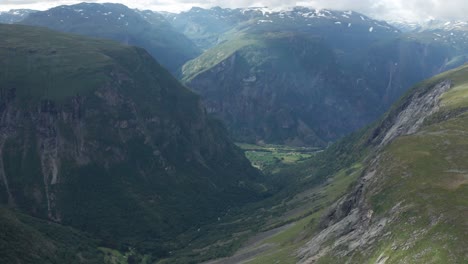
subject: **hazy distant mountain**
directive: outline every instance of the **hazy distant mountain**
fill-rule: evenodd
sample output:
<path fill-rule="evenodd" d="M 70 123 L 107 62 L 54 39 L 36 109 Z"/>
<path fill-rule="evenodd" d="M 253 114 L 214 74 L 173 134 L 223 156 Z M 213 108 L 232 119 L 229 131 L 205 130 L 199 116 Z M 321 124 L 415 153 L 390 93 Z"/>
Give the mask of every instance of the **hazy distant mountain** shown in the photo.
<path fill-rule="evenodd" d="M 12 9 L 14 10 L 6 11 L 0 11 L 0 23 L 11 24 L 18 22 L 22 20 L 28 16 L 31 13 L 37 12 L 36 10 L 24 9 Z"/>
<path fill-rule="evenodd" d="M 188 39 L 183 35 L 175 31 L 169 24 L 162 21 L 158 24 L 153 21 L 148 21 L 141 15 L 140 11 L 136 11 L 120 4 L 103 4 L 81 3 L 81 4 L 66 6 L 61 6 L 45 11 L 37 12 L 29 16 L 20 23 L 25 24 L 39 26 L 44 26 L 55 30 L 85 35 L 95 37 L 112 39 L 125 44 L 139 46 L 145 49 L 163 65 L 169 69 L 172 73 L 176 73 L 185 62 L 196 57 L 199 53 L 199 49 Z"/>
<path fill-rule="evenodd" d="M 210 9 L 194 8 L 188 11 L 178 14 L 164 13 L 164 15 L 173 26 L 194 41 L 200 47 L 204 49 L 212 47 L 224 39 L 222 35 L 234 29 L 239 30 L 242 24 L 249 26 L 249 24 L 263 24 L 267 27 L 275 28 L 273 27 L 280 25 L 282 31 L 287 27 L 297 30 L 302 26 L 304 31 L 309 31 L 306 27 L 315 27 L 319 24 L 323 25 L 327 24 L 334 27 L 353 28 L 362 26 L 364 21 L 371 21 L 368 17 L 351 11 L 345 12 L 339 12 L 328 10 L 315 10 L 307 8 L 299 7 L 283 11 L 276 11 L 263 8 L 232 9 L 215 7 Z M 367 23 L 365 30 L 374 32 L 374 35 L 379 35 L 383 32 L 397 30 L 384 22 L 372 20 L 372 23 Z"/>
<path fill-rule="evenodd" d="M 468 47 L 468 21 L 457 21 L 435 20 L 430 20 L 428 21 L 419 23 L 402 21 L 396 22 L 389 22 L 394 26 L 399 28 L 403 31 L 409 33 L 411 36 L 426 39 L 426 41 L 441 42 L 451 45 L 460 49 L 464 49 Z"/>
<path fill-rule="evenodd" d="M 410 32 L 416 31 L 422 28 L 423 25 L 422 24 L 417 22 L 413 22 L 401 20 L 389 20 L 391 21 L 386 21 L 391 25 L 405 33 Z"/>
<path fill-rule="evenodd" d="M 253 142 L 262 141 L 278 143 L 324 145 L 371 122 L 387 109 L 410 86 L 447 68 L 447 63 L 461 53 L 456 47 L 443 42 L 425 41 L 420 37 L 412 37 L 385 23 L 351 11 L 346 12 L 297 8 L 287 11 L 268 12 L 262 9 L 224 9 L 216 8 L 205 10 L 197 8 L 174 17 L 176 22 L 185 19 L 186 27 L 194 41 L 204 41 L 214 46 L 199 57 L 185 64 L 182 70 L 182 78 L 188 86 L 201 95 L 209 112 L 222 119 L 237 140 Z M 212 30 L 213 19 L 223 21 L 246 20 Z M 218 44 L 209 41 L 216 32 L 226 31 L 217 40 Z M 189 31 L 194 28 L 201 28 L 205 31 Z M 211 14 L 205 21 L 205 14 Z"/>

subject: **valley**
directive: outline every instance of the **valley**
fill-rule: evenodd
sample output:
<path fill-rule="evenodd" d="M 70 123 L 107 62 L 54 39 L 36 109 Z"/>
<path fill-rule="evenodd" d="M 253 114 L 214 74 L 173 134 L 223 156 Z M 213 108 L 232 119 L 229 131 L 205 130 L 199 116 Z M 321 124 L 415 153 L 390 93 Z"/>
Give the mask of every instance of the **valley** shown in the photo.
<path fill-rule="evenodd" d="M 385 21 L 356 11 L 295 6 L 288 8 L 244 7 L 194 7 L 177 12 L 155 11 L 150 3 L 144 10 L 118 3 L 77 3 L 46 8 L 26 4 L 0 15 L 0 263 L 209 264 L 287 264 L 370 263 L 385 264 L 468 263 L 468 84 L 468 22 L 452 18 L 409 21 L 398 19 Z"/>

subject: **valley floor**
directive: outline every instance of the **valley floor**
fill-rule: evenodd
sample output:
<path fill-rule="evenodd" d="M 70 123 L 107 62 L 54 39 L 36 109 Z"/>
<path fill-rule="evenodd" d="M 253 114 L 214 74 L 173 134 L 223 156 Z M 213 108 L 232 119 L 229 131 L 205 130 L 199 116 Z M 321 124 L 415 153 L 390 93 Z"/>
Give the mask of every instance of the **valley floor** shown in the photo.
<path fill-rule="evenodd" d="M 293 188 L 287 188 L 261 202 L 229 212 L 217 223 L 199 229 L 207 231 L 197 237 L 189 232 L 182 237 L 186 239 L 193 238 L 191 246 L 175 253 L 174 258 L 167 259 L 161 263 L 183 263 L 188 260 L 191 264 L 207 258 L 215 257 L 215 260 L 207 260 L 206 264 L 237 263 L 297 263 L 296 251 L 307 242 L 314 233 L 323 214 L 328 207 L 344 195 L 358 178 L 362 169 L 359 163 L 354 164 L 350 169 L 340 171 L 326 181 L 315 184 L 310 184 L 306 187 L 300 186 L 302 182 L 307 182 L 309 177 L 313 177 L 313 171 L 307 176 L 307 171 L 296 171 L 312 157 L 322 150 L 314 148 L 299 148 L 277 145 L 262 146 L 245 144 L 238 144 L 246 153 L 252 164 L 274 178 L 289 177 L 296 177 L 294 173 L 300 174 L 299 183 Z M 229 257 L 221 257 L 224 255 L 232 255 Z"/>

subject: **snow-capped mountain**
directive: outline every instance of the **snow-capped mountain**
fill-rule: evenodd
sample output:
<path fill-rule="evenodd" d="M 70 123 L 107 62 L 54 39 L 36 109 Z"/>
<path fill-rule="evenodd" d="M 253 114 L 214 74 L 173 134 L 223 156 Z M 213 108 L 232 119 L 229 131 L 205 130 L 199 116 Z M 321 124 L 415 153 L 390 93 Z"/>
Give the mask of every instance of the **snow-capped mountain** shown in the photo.
<path fill-rule="evenodd" d="M 386 22 L 397 28 L 401 31 L 405 33 L 410 32 L 412 32 L 420 30 L 423 26 L 424 25 L 418 22 L 413 22 L 402 20 L 391 20 Z"/>
<path fill-rule="evenodd" d="M 11 9 L 13 10 L 0 12 L 0 23 L 11 24 L 18 22 L 22 20 L 32 13 L 37 12 L 36 10 L 24 9 Z"/>
<path fill-rule="evenodd" d="M 67 32 L 101 38 L 111 39 L 126 44 L 138 46 L 144 48 L 163 65 L 173 73 L 177 72 L 178 68 L 187 61 L 196 57 L 200 52 L 193 43 L 186 37 L 182 34 L 176 31 L 162 16 L 155 14 L 151 17 L 159 16 L 161 23 L 155 23 L 156 19 L 148 20 L 149 12 L 144 15 L 140 11 L 136 11 L 120 4 L 111 4 L 81 3 L 75 5 L 65 6 L 61 6 L 44 11 L 34 13 L 30 15 L 20 23 L 29 25 L 46 27 L 63 32 Z"/>
<path fill-rule="evenodd" d="M 388 21 L 388 23 L 399 29 L 404 32 L 414 32 L 435 31 L 464 31 L 468 30 L 468 21 L 451 20 L 453 21 L 445 20 L 431 19 L 426 21 L 420 22 L 400 20 L 394 20 Z"/>
<path fill-rule="evenodd" d="M 347 32 L 371 34 L 395 34 L 400 32 L 398 29 L 385 22 L 376 20 L 362 14 L 352 11 L 347 11 L 321 10 L 304 7 L 296 7 L 284 10 L 279 10 L 264 8 L 243 8 L 233 9 L 216 7 L 209 9 L 196 8 L 178 14 L 168 13 L 162 13 L 174 27 L 190 38 L 201 48 L 206 49 L 213 46 L 223 40 L 218 37 L 228 32 L 233 32 L 245 30 L 247 28 L 266 29 L 289 30 L 318 33 L 317 30 L 325 30 L 319 33 L 325 33 L 330 31 L 343 33 Z"/>

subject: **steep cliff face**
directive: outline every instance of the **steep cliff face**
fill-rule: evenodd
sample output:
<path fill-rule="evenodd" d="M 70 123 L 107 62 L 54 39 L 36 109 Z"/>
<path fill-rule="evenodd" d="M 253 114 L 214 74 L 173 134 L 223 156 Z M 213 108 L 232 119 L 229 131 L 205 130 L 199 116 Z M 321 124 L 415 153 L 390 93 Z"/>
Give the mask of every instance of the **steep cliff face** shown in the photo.
<path fill-rule="evenodd" d="M 387 24 L 373 20 L 359 13 L 297 8 L 292 10 L 277 12 L 253 9 L 241 10 L 208 9 L 193 10 L 174 16 L 178 28 L 186 24 L 184 29 L 193 33 L 192 38 L 207 36 L 191 30 L 191 25 L 197 25 L 210 32 L 209 20 L 242 21 L 234 25 L 219 24 L 224 33 L 218 40 L 217 44 L 195 59 L 186 63 L 182 69 L 182 78 L 190 88 L 199 93 L 210 111 L 224 121 L 232 135 L 238 140 L 253 142 L 262 141 L 273 143 L 319 145 L 325 145 L 374 121 L 390 107 L 408 88 L 418 82 L 465 62 L 464 49 L 445 39 L 432 39 L 424 34 L 404 34 Z M 205 22 L 202 14 L 211 14 Z"/>
<path fill-rule="evenodd" d="M 415 87 L 392 108 L 378 124 L 368 130 L 364 140 L 373 150 L 366 160 L 367 165 L 355 187 L 341 199 L 323 216 L 317 232 L 309 242 L 297 252 L 301 263 L 334 263 L 337 258 L 346 263 L 465 263 L 468 259 L 466 249 L 468 241 L 467 210 L 466 143 L 465 136 L 468 103 L 464 96 L 467 90 L 466 75 L 468 68 L 464 66 L 448 73 L 438 76 Z"/>
<path fill-rule="evenodd" d="M 190 88 L 201 95 L 208 111 L 223 120 L 236 140 L 251 142 L 261 141 L 277 143 L 323 146 L 372 122 L 382 113 L 414 82 L 438 72 L 447 59 L 452 55 L 450 51 L 436 45 L 427 46 L 406 40 L 394 41 L 373 46 L 357 61 L 353 52 L 339 55 L 329 42 L 297 33 L 271 33 L 243 34 L 212 49 L 196 59 L 189 62 L 182 69 L 183 79 Z"/>
<path fill-rule="evenodd" d="M 72 226 L 96 235 L 111 244 L 125 243 L 156 252 L 163 251 L 163 241 L 191 226 L 215 219 L 220 212 L 232 206 L 256 199 L 259 194 L 256 183 L 260 178 L 258 173 L 230 141 L 221 125 L 207 117 L 197 96 L 182 86 L 142 49 L 117 45 L 111 42 L 92 40 L 31 27 L 2 25 L 0 29 L 2 36 L 9 36 L 0 40 L 1 71 L 0 80 L 0 170 L 2 202 L 33 215 Z"/>
<path fill-rule="evenodd" d="M 371 120 L 370 116 L 365 116 L 363 110 L 369 108 L 370 98 L 376 98 L 372 91 L 363 91 L 345 81 L 348 77 L 339 70 L 334 53 L 321 40 L 294 33 L 268 33 L 255 36 L 249 34 L 226 43 L 184 66 L 183 71 L 187 85 L 202 96 L 208 111 L 226 122 L 228 129 L 237 140 L 252 142 L 260 141 L 301 145 L 305 144 L 309 145 L 324 146 L 329 142 L 364 125 Z M 219 62 L 207 67 L 215 55 L 222 56 Z"/>

